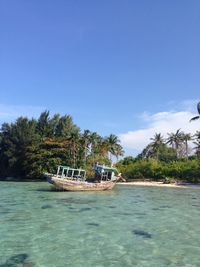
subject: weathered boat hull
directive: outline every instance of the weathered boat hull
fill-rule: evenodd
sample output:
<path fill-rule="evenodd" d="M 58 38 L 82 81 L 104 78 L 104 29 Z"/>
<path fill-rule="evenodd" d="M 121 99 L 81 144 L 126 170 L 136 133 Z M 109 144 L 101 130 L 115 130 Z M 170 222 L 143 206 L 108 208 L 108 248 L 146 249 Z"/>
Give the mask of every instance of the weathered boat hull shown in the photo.
<path fill-rule="evenodd" d="M 98 191 L 111 190 L 115 185 L 117 181 L 103 181 L 99 183 L 95 183 L 80 181 L 71 180 L 66 178 L 61 178 L 54 176 L 48 176 L 47 179 L 47 181 L 55 186 L 56 188 L 67 191 Z"/>

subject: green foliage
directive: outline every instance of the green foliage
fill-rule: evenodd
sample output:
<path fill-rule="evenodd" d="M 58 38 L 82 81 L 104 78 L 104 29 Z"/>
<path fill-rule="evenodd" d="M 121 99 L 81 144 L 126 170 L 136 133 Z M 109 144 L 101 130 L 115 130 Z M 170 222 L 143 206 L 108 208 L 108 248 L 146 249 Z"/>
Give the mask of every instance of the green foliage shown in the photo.
<path fill-rule="evenodd" d="M 117 166 L 120 172 L 122 172 L 122 176 L 127 180 L 142 179 L 148 179 L 157 180 L 172 181 L 176 180 L 179 181 L 196 182 L 200 182 L 200 158 L 197 157 L 190 160 L 187 159 L 168 162 L 158 161 L 154 159 L 141 159 L 131 163 L 127 165 L 124 165 L 123 162 L 118 163 Z"/>
<path fill-rule="evenodd" d="M 168 134 L 169 136 L 165 142 L 161 134 L 155 134 L 153 138 L 150 138 L 151 141 L 135 159 L 127 157 L 117 163 L 117 166 L 120 172 L 122 172 L 123 177 L 128 180 L 137 179 L 141 179 L 164 180 L 165 182 L 169 182 L 177 180 L 191 182 L 200 182 L 200 159 L 199 155 L 200 147 L 200 134 L 198 131 L 193 138 L 190 134 L 186 134 L 178 129 L 176 133 L 172 133 Z M 195 136 L 195 142 L 192 142 L 196 145 L 195 150 L 195 155 L 189 157 L 189 152 L 188 141 L 193 140 Z M 171 145 L 173 147 L 169 147 L 167 144 Z"/>
<path fill-rule="evenodd" d="M 93 133 L 87 130 L 82 134 L 79 127 L 74 123 L 72 117 L 68 115 L 62 116 L 56 114 L 51 118 L 48 111 L 43 111 L 37 120 L 21 117 L 17 119 L 15 123 L 4 123 L 1 128 L 0 137 L 0 177 L 5 177 L 10 176 L 21 179 L 26 178 L 33 178 L 42 177 L 45 172 L 55 173 L 58 164 L 67 165 L 73 167 L 84 167 L 90 172 L 93 164 L 96 160 L 100 163 L 110 163 L 110 159 L 108 155 L 118 156 L 123 154 L 122 148 L 119 141 L 115 135 L 110 135 L 109 138 L 104 138 L 95 133 Z"/>
<path fill-rule="evenodd" d="M 17 178 L 33 178 L 42 177 L 45 172 L 55 173 L 58 165 L 67 165 L 72 167 L 85 168 L 89 176 L 93 175 L 92 167 L 95 162 L 108 165 L 112 163 L 112 157 L 118 157 L 123 155 L 123 150 L 117 135 L 111 134 L 107 137 L 101 137 L 98 133 L 85 130 L 82 134 L 80 129 L 73 121 L 71 115 L 60 116 L 60 114 L 56 114 L 52 117 L 50 117 L 49 111 L 43 111 L 37 120 L 24 117 L 19 117 L 14 124 L 4 123 L 1 128 L 0 135 L 0 177 L 4 177 L 11 176 Z M 192 138 L 190 134 L 182 133 L 179 128 L 175 134 L 171 133 L 165 141 L 160 133 L 156 133 L 149 144 L 144 149 L 136 158 L 130 156 L 123 159 L 116 163 L 116 166 L 122 174 L 123 177 L 128 180 L 135 179 L 145 179 L 162 180 L 169 182 L 173 180 L 190 181 L 195 182 L 200 180 L 200 132 L 197 132 Z M 189 156 L 188 142 L 193 138 L 195 146 L 195 155 Z"/>
<path fill-rule="evenodd" d="M 178 159 L 177 158 L 177 154 L 175 149 L 167 146 L 167 145 L 163 143 L 158 146 L 152 145 L 152 143 L 148 145 L 143 149 L 143 150 L 137 157 L 136 159 L 144 159 L 153 158 L 162 161 L 167 162 Z"/>
<path fill-rule="evenodd" d="M 126 156 L 128 157 L 124 157 L 124 159 L 117 162 L 116 166 L 120 166 L 121 165 L 125 166 L 130 165 L 130 164 L 135 162 L 136 161 L 135 158 L 134 158 L 131 156 Z"/>
<path fill-rule="evenodd" d="M 158 154 L 158 160 L 165 162 L 169 162 L 172 161 L 177 160 L 177 155 L 175 149 L 172 148 L 167 146 L 168 145 L 164 144 L 163 145 L 159 147 Z"/>

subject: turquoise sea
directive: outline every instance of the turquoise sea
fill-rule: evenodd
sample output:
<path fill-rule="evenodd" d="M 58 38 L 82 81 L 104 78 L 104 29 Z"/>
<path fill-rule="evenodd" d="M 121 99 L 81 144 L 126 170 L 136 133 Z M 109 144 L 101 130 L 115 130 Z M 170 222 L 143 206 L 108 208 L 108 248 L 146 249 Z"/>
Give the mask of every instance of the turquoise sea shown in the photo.
<path fill-rule="evenodd" d="M 41 182 L 36 183 L 14 182 L 0 182 L 0 267 L 16 267 L 21 266 L 25 267 L 40 266 L 51 267 L 55 266 L 62 267 L 68 266 L 73 267 L 104 267 L 115 266 L 119 267 L 132 266 L 146 267 L 183 266 L 200 266 L 200 189 L 182 188 L 166 188 L 118 185 L 112 191 L 73 193 L 52 191 L 49 184 Z"/>

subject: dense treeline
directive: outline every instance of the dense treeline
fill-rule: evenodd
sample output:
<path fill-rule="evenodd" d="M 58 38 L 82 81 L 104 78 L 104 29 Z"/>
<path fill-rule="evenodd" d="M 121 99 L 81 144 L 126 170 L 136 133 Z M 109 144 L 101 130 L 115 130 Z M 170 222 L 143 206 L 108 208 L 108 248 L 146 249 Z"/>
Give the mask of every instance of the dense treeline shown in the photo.
<path fill-rule="evenodd" d="M 107 137 L 102 137 L 98 133 L 87 130 L 82 131 L 73 121 L 72 117 L 68 115 L 63 116 L 56 114 L 50 118 L 49 111 L 41 112 L 39 119 L 29 119 L 25 117 L 20 117 L 13 123 L 4 123 L 1 128 L 0 137 L 0 178 L 11 177 L 22 179 L 42 178 L 45 172 L 55 172 L 58 165 L 67 165 L 73 167 L 82 168 L 86 169 L 88 176 L 92 175 L 92 166 L 94 162 L 98 162 L 102 164 L 111 164 L 113 156 L 117 158 L 123 155 L 123 149 L 117 136 L 112 134 Z M 150 142 L 136 158 L 130 157 L 126 157 L 115 164 L 126 180 L 137 179 L 148 179 L 169 181 L 178 180 L 195 182 L 200 181 L 200 131 L 193 135 L 183 132 L 179 129 L 174 133 L 169 133 L 168 138 L 164 139 L 160 133 L 156 133 Z M 193 142 L 193 149 L 188 145 Z M 192 119 L 198 119 L 198 116 Z"/>
<path fill-rule="evenodd" d="M 37 178 L 42 177 L 45 172 L 55 172 L 58 165 L 67 165 L 73 167 L 78 167 L 86 168 L 90 175 L 92 163 L 97 162 L 110 164 L 113 156 L 117 157 L 123 155 L 123 150 L 116 135 L 111 134 L 107 137 L 101 137 L 98 133 L 85 130 L 82 133 L 80 128 L 74 123 L 72 117 L 68 115 L 62 116 L 60 114 L 56 114 L 52 117 L 50 117 L 49 112 L 45 110 L 38 119 L 29 119 L 25 117 L 20 117 L 13 123 L 4 123 L 1 128 L 0 137 L 0 176 L 1 178 L 9 176 L 22 179 L 23 178 Z"/>
<path fill-rule="evenodd" d="M 194 159 L 180 160 L 168 162 L 159 161 L 154 159 L 141 159 L 139 160 L 132 158 L 132 162 L 126 164 L 122 161 L 117 164 L 117 166 L 123 174 L 123 177 L 128 181 L 136 179 L 139 180 L 145 180 L 147 179 L 160 181 L 161 180 L 165 182 L 181 181 L 188 182 L 200 182 L 200 159 L 198 158 Z M 128 158 L 123 159 L 126 161 Z"/>
<path fill-rule="evenodd" d="M 147 145 L 145 149 L 135 158 L 131 157 L 126 157 L 120 161 L 116 164 L 126 180 L 139 179 L 139 180 L 143 179 L 162 180 L 168 182 L 176 180 L 195 182 L 200 182 L 200 132 L 198 132 L 193 136 L 186 134 L 178 129 L 176 133 L 172 133 L 168 134 L 168 138 L 164 139 L 160 133 L 156 133 L 154 137 L 151 139 L 151 143 Z M 193 148 L 189 148 L 188 141 L 193 142 L 194 146 Z"/>

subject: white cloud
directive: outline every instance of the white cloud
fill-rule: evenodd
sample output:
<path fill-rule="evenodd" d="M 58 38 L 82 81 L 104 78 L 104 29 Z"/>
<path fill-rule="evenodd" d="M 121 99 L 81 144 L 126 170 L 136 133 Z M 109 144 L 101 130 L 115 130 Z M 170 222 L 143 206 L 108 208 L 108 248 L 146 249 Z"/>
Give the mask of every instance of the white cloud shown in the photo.
<path fill-rule="evenodd" d="M 189 122 L 191 118 L 197 115 L 197 114 L 191 112 L 189 108 L 185 111 L 174 112 L 176 111 L 163 112 L 159 112 L 154 114 L 143 113 L 140 117 L 141 120 L 147 124 L 145 128 L 120 134 L 119 136 L 122 145 L 125 149 L 130 151 L 130 149 L 138 152 L 139 154 L 145 146 L 150 143 L 150 139 L 157 133 L 161 133 L 165 137 L 167 137 L 167 133 L 176 132 L 179 128 L 186 133 L 194 134 L 198 130 L 200 130 L 200 120 Z"/>

